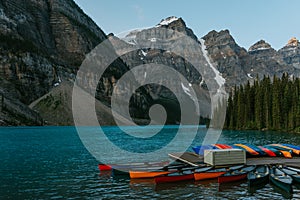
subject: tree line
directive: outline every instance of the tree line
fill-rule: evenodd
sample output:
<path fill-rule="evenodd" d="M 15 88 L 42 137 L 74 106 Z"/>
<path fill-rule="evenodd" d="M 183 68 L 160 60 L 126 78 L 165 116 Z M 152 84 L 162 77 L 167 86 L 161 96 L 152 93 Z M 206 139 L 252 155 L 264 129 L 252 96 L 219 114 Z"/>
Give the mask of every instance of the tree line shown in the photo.
<path fill-rule="evenodd" d="M 262 80 L 256 78 L 253 84 L 248 83 L 239 87 L 235 86 L 233 90 L 229 95 L 227 107 L 226 118 L 224 128 L 228 129 L 237 130 L 247 129 L 256 130 L 280 130 L 293 132 L 294 131 L 299 132 L 300 122 L 300 82 L 299 78 L 291 78 L 288 74 L 284 73 L 281 78 L 274 76 L 272 78 L 264 76 Z"/>

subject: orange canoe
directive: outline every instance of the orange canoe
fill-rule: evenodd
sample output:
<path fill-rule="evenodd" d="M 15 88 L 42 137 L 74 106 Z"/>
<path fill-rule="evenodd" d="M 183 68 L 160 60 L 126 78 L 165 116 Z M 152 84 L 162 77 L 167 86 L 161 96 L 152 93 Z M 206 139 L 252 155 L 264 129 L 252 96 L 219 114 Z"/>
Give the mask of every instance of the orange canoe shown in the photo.
<path fill-rule="evenodd" d="M 209 179 L 213 179 L 218 177 L 226 173 L 225 171 L 221 172 L 208 172 L 194 173 L 194 178 L 196 181 Z"/>
<path fill-rule="evenodd" d="M 282 153 L 284 157 L 288 158 L 292 158 L 292 156 L 290 152 L 286 151 L 284 151 L 280 150 L 281 154 Z"/>
<path fill-rule="evenodd" d="M 167 171 L 156 171 L 158 172 L 152 171 L 129 171 L 130 177 L 132 179 L 150 178 L 153 178 L 157 176 L 169 174 L 171 172 Z"/>
<path fill-rule="evenodd" d="M 259 153 L 251 148 L 245 145 L 241 144 L 235 144 L 233 145 L 238 146 L 244 149 L 252 155 L 256 156 L 260 154 Z"/>

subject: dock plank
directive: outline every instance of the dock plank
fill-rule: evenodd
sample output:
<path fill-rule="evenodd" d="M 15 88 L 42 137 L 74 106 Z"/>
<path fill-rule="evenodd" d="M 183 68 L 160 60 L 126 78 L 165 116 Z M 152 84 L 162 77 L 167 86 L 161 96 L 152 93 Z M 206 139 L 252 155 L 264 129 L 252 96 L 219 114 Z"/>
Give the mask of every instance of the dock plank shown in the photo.
<path fill-rule="evenodd" d="M 290 159 L 289 158 L 277 157 L 264 157 L 260 158 L 247 158 L 247 165 L 274 165 L 278 164 L 283 165 L 297 166 L 300 167 L 300 158 L 298 157 L 294 157 Z"/>
<path fill-rule="evenodd" d="M 183 153 L 172 153 L 168 154 L 172 159 L 181 161 L 182 162 L 186 163 L 192 166 L 200 166 L 204 164 L 204 160 L 203 156 L 198 156 L 200 155 L 190 152 L 185 152 Z"/>
<path fill-rule="evenodd" d="M 248 165 L 278 165 L 276 164 L 283 165 L 287 165 L 295 167 L 300 167 L 300 157 L 287 158 L 281 157 L 261 157 L 259 158 L 247 158 L 246 163 Z M 172 159 L 181 161 L 182 162 L 189 164 L 192 166 L 204 166 L 204 157 L 191 152 L 185 152 L 183 153 L 172 153 L 168 154 Z"/>

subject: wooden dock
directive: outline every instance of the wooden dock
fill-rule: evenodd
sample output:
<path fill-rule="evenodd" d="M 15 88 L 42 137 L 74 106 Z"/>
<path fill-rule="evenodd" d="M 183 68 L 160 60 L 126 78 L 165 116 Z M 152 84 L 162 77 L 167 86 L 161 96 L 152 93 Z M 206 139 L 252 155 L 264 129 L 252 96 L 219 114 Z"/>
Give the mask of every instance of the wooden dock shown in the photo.
<path fill-rule="evenodd" d="M 203 166 L 204 162 L 204 158 L 194 153 L 188 152 L 184 152 L 186 153 L 172 153 L 168 154 L 172 159 L 180 161 L 188 164 L 192 166 L 198 166 L 202 164 Z"/>
<path fill-rule="evenodd" d="M 247 160 L 246 164 L 249 165 L 274 165 L 278 164 L 279 165 L 286 165 L 296 167 L 300 167 L 300 157 L 289 158 L 279 157 L 262 157 L 258 158 L 247 158 Z M 203 166 L 204 164 L 204 157 L 191 152 L 186 152 L 184 153 L 170 153 L 169 156 L 170 157 L 175 160 L 178 160 L 185 163 L 189 164 L 193 166 Z"/>
<path fill-rule="evenodd" d="M 282 165 L 286 165 L 296 167 L 300 167 L 300 157 L 295 157 L 291 159 L 282 157 L 264 157 L 260 158 L 248 158 L 247 161 L 247 165 L 275 165 L 277 164 Z"/>

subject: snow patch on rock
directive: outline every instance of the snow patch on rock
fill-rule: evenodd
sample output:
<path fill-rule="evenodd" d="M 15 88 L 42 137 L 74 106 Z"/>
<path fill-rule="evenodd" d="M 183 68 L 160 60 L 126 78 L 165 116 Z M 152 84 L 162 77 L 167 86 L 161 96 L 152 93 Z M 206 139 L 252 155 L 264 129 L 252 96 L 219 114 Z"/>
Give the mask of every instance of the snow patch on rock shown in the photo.
<path fill-rule="evenodd" d="M 225 80 L 221 75 L 219 71 L 215 68 L 211 62 L 207 52 L 205 44 L 204 45 L 205 41 L 203 39 L 199 39 L 199 40 L 201 44 L 203 55 L 207 62 L 209 66 L 213 71 L 215 74 L 215 79 L 217 83 L 219 85 L 219 89 L 220 91 L 222 87 L 225 83 Z"/>
<path fill-rule="evenodd" d="M 173 22 L 178 20 L 180 18 L 178 18 L 174 16 L 170 17 L 167 18 L 162 20 L 156 27 L 164 26 L 165 24 L 165 26 L 171 24 Z"/>
<path fill-rule="evenodd" d="M 147 56 L 147 53 L 145 51 L 141 50 L 142 55 L 145 57 Z"/>

